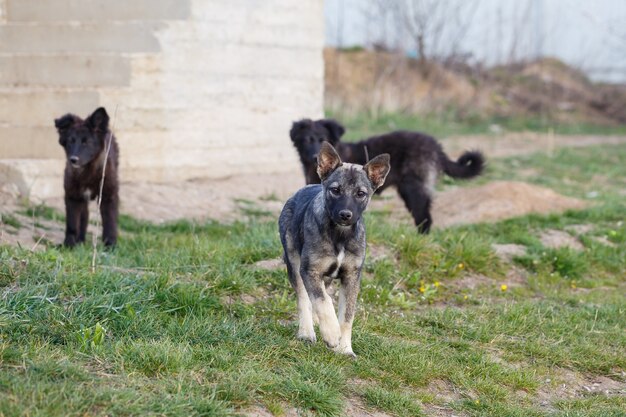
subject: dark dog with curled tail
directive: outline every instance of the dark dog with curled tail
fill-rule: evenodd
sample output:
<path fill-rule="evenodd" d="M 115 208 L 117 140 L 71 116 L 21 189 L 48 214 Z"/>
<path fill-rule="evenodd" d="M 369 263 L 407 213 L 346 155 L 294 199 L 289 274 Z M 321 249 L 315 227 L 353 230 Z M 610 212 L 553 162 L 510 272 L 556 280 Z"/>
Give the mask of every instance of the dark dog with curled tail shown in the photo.
<path fill-rule="evenodd" d="M 385 153 L 391 156 L 391 170 L 384 185 L 378 189 L 377 194 L 390 186 L 396 187 L 407 208 L 411 213 L 420 232 L 428 233 L 432 224 L 430 209 L 437 177 L 442 172 L 454 178 L 468 179 L 476 177 L 482 173 L 485 163 L 482 153 L 478 151 L 469 151 L 462 154 L 457 161 L 451 160 L 444 152 L 440 144 L 432 137 L 419 132 L 403 131 L 396 131 L 362 140 L 354 143 L 341 142 L 340 138 L 345 132 L 345 128 L 333 119 L 314 120 L 304 119 L 293 123 L 290 133 L 290 137 L 299 154 L 307 184 L 319 183 L 319 178 L 316 173 L 316 157 L 323 142 L 328 142 L 334 146 L 343 161 L 360 164 L 365 164 L 369 158 Z"/>

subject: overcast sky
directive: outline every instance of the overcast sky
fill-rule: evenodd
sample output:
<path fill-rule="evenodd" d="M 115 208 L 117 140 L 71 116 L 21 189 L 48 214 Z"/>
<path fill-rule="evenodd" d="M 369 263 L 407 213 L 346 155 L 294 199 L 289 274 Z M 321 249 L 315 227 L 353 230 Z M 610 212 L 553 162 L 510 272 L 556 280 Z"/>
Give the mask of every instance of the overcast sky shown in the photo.
<path fill-rule="evenodd" d="M 506 61 L 513 55 L 517 59 L 539 55 L 556 57 L 586 71 L 593 79 L 621 82 L 626 82 L 626 0 L 466 0 L 464 4 L 473 6 L 472 10 L 464 10 L 462 19 L 471 16 L 471 24 L 457 47 L 460 52 L 471 54 L 475 59 L 490 64 Z M 325 0 L 326 18 L 326 44 L 336 46 L 370 45 L 374 42 L 386 40 L 409 50 L 414 49 L 409 39 L 391 41 L 396 24 L 381 17 L 384 13 L 373 10 L 372 5 L 378 0 Z M 440 42 L 441 53 L 449 42 Z M 394 0 L 408 2 L 421 0 Z M 451 0 L 438 0 L 445 4 Z M 426 4 L 435 0 L 423 0 Z M 449 26 L 454 27 L 453 18 Z M 512 40 L 516 39 L 515 48 Z"/>

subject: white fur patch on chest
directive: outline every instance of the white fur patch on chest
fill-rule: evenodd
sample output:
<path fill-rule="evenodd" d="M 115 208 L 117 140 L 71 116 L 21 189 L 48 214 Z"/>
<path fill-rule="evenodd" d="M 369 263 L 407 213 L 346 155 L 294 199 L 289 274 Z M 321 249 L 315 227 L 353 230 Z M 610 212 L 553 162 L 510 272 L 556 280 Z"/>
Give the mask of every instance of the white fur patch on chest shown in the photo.
<path fill-rule="evenodd" d="M 343 248 L 342 247 L 337 255 L 336 264 L 337 264 L 336 268 L 332 274 L 331 275 L 332 278 L 336 278 L 340 269 L 340 268 L 345 257 L 345 249 Z"/>

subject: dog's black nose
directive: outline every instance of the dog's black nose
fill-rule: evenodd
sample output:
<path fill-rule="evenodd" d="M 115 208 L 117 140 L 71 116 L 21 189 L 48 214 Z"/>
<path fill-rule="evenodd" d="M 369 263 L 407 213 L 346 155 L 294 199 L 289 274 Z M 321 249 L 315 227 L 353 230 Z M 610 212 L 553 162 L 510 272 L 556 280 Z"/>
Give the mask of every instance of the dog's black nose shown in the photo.
<path fill-rule="evenodd" d="M 341 210 L 339 213 L 340 218 L 344 221 L 347 221 L 351 219 L 353 214 L 352 213 L 350 210 Z"/>
<path fill-rule="evenodd" d="M 75 156 L 71 156 L 69 159 L 71 163 L 75 164 L 78 163 L 79 159 L 79 157 Z"/>

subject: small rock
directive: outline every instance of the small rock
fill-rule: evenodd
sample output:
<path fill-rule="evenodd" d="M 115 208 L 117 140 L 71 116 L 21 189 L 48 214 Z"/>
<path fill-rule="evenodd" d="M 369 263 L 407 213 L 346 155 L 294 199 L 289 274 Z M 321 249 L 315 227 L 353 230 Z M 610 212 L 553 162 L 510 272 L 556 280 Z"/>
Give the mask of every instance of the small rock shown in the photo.
<path fill-rule="evenodd" d="M 570 232 L 572 232 L 578 235 L 581 235 L 586 234 L 594 230 L 594 226 L 590 224 L 577 224 L 575 225 L 571 225 L 566 227 L 565 229 Z"/>
<path fill-rule="evenodd" d="M 259 261 L 254 264 L 255 267 L 259 269 L 268 270 L 275 270 L 280 268 L 284 266 L 284 261 L 280 258 L 276 258 L 272 259 L 268 259 Z"/>
<path fill-rule="evenodd" d="M 492 244 L 492 248 L 495 252 L 498 257 L 504 261 L 511 262 L 514 257 L 518 256 L 522 256 L 526 254 L 526 248 L 524 245 L 514 244 Z"/>
<path fill-rule="evenodd" d="M 556 249 L 564 247 L 568 247 L 574 250 L 579 251 L 584 250 L 584 247 L 577 239 L 566 232 L 558 230 L 549 229 L 542 232 L 539 238 L 541 242 L 545 247 L 552 248 Z"/>

